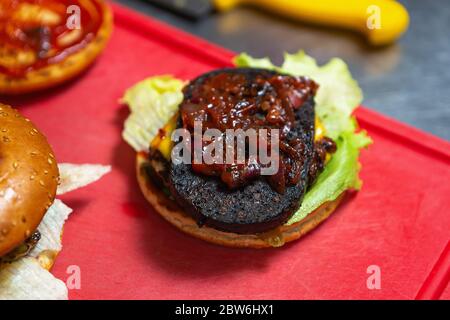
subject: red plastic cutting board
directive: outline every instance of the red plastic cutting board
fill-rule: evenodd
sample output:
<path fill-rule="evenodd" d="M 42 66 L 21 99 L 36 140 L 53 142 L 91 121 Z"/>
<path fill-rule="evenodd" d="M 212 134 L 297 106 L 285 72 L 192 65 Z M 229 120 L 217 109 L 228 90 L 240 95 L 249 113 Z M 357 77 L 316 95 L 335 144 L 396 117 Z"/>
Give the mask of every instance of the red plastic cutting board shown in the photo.
<path fill-rule="evenodd" d="M 440 298 L 442 300 L 450 300 L 450 287 L 447 287 L 447 288 L 442 294 Z"/>
<path fill-rule="evenodd" d="M 375 143 L 361 156 L 363 191 L 348 196 L 343 204 L 327 222 L 301 240 L 278 249 L 260 250 L 231 249 L 208 244 L 182 234 L 157 215 L 144 199 L 137 186 L 134 170 L 135 153 L 121 138 L 122 125 L 129 111 L 117 103 L 126 88 L 148 76 L 168 73 L 187 80 L 209 70 L 230 65 L 232 53 L 189 35 L 118 6 L 114 4 L 115 32 L 106 50 L 93 67 L 81 77 L 57 89 L 27 97 L 0 99 L 14 104 L 46 133 L 60 162 L 113 164 L 113 171 L 98 182 L 61 198 L 75 210 L 65 228 L 62 251 L 53 270 L 55 275 L 64 280 L 68 278 L 67 267 L 78 265 L 81 271 L 81 289 L 70 290 L 70 299 L 120 298 L 175 299 L 196 298 L 274 299 L 336 298 L 389 299 L 438 298 L 448 282 L 449 272 L 448 246 L 450 225 L 448 198 L 450 194 L 450 144 L 361 107 L 357 113 L 361 125 L 372 137 Z M 369 275 L 366 270 L 371 265 L 378 265 L 381 271 L 381 289 L 369 290 L 365 284 Z"/>

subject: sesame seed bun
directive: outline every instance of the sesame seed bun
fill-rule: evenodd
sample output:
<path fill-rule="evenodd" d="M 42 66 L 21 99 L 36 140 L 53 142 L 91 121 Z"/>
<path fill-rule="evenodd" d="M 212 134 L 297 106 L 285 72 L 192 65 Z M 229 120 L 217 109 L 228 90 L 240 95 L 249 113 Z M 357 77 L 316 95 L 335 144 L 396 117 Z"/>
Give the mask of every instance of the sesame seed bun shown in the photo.
<path fill-rule="evenodd" d="M 44 135 L 38 131 L 34 124 L 24 117 L 16 110 L 8 106 L 0 104 L 0 257 L 17 247 L 35 231 L 47 210 L 53 202 L 56 194 L 59 174 L 56 160 L 53 152 Z"/>
<path fill-rule="evenodd" d="M 95 59 L 103 50 L 112 32 L 113 24 L 112 12 L 103 0 L 86 0 L 89 2 L 96 2 L 100 4 L 102 9 L 102 23 L 95 37 L 83 48 L 75 53 L 71 54 L 66 58 L 61 61 L 26 73 L 25 77 L 20 77 L 16 78 L 0 72 L 0 94 L 13 95 L 32 92 L 55 86 L 75 77 L 85 70 L 92 64 Z M 18 57 L 16 53 L 13 53 L 14 58 Z"/>
<path fill-rule="evenodd" d="M 345 193 L 341 194 L 336 200 L 325 203 L 301 221 L 290 225 L 283 225 L 271 231 L 261 234 L 239 234 L 220 231 L 210 227 L 205 226 L 199 227 L 194 219 L 183 211 L 174 201 L 169 199 L 160 189 L 154 186 L 147 176 L 144 169 L 148 162 L 144 154 L 138 152 L 136 160 L 136 172 L 139 185 L 146 199 L 163 218 L 180 230 L 192 236 L 208 242 L 224 246 L 246 248 L 265 248 L 279 246 L 297 239 L 313 229 L 331 215 L 343 198 Z"/>

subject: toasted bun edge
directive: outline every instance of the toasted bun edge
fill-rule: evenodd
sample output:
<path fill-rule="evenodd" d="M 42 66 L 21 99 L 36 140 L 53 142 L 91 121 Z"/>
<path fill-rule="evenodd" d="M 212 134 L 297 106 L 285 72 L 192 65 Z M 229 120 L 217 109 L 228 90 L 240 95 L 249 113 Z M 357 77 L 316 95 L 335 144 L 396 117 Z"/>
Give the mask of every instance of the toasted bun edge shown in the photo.
<path fill-rule="evenodd" d="M 45 136 L 37 129 L 33 123 L 24 117 L 16 110 L 9 106 L 0 104 L 0 256 L 4 255 L 19 245 L 35 231 L 46 212 L 54 200 L 58 183 L 59 173 L 54 153 Z"/>
<path fill-rule="evenodd" d="M 205 226 L 199 227 L 194 219 L 182 210 L 159 189 L 154 186 L 148 179 L 142 167 L 148 161 L 143 154 L 138 153 L 136 159 L 136 171 L 138 183 L 145 198 L 150 203 L 157 213 L 174 226 L 185 233 L 197 238 L 211 243 L 229 247 L 246 248 L 262 248 L 277 247 L 298 239 L 316 227 L 322 222 L 328 218 L 337 207 L 344 197 L 345 192 L 339 196 L 336 200 L 327 202 L 322 205 L 304 219 L 296 223 L 289 225 L 284 225 L 263 234 L 239 234 L 221 231 Z"/>
<path fill-rule="evenodd" d="M 53 87 L 69 80 L 77 76 L 89 67 L 103 50 L 107 43 L 111 35 L 113 27 L 113 18 L 112 13 L 108 5 L 102 0 L 94 0 L 101 4 L 103 11 L 103 21 L 96 36 L 87 46 L 58 63 L 49 65 L 39 69 L 28 72 L 24 78 L 12 78 L 7 75 L 0 73 L 0 94 L 9 95 L 15 95 L 28 93 Z"/>

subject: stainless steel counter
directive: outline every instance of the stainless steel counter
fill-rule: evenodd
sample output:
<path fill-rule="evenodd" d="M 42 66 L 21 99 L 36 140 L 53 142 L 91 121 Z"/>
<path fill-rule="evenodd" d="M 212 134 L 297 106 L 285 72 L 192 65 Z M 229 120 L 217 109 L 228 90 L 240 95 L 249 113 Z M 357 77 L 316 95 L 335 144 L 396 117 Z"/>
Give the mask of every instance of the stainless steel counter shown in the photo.
<path fill-rule="evenodd" d="M 365 94 L 364 105 L 446 139 L 450 139 L 450 0 L 408 0 L 401 1 L 408 8 L 411 19 L 409 30 L 397 44 L 383 48 L 375 49 L 366 45 L 363 38 L 349 32 L 309 26 L 271 15 L 251 8 L 239 7 L 227 13 L 212 15 L 201 21 L 194 22 L 153 6 L 142 0 L 115 0 L 139 11 L 237 52 L 245 51 L 257 57 L 267 56 L 278 63 L 282 61 L 283 51 L 292 52 L 303 49 L 322 63 L 335 56 L 341 57 L 348 63 L 353 74 L 360 84 Z"/>

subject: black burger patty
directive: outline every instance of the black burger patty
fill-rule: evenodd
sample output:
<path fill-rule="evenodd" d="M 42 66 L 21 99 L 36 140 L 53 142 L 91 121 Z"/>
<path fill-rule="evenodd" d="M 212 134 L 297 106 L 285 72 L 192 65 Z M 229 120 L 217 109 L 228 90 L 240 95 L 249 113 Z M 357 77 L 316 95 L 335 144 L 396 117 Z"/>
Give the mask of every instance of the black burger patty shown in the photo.
<path fill-rule="evenodd" d="M 285 223 L 299 207 L 305 192 L 309 184 L 308 180 L 310 167 L 314 158 L 314 138 L 315 126 L 314 100 L 311 96 L 295 113 L 296 122 L 289 134 L 293 138 L 299 138 L 304 142 L 303 161 L 301 169 L 301 180 L 295 185 L 286 187 L 284 194 L 280 194 L 272 188 L 264 177 L 260 177 L 246 185 L 236 190 L 230 190 L 216 177 L 211 177 L 194 173 L 190 164 L 170 164 L 168 184 L 171 193 L 179 205 L 197 221 L 199 225 L 206 225 L 224 231 L 244 234 L 265 232 Z M 258 69 L 243 68 L 241 69 L 224 69 L 205 74 L 191 82 L 184 90 L 185 99 L 190 95 L 192 90 L 205 79 L 220 72 L 237 72 L 245 74 L 248 79 L 257 76 L 273 76 L 275 72 Z"/>

